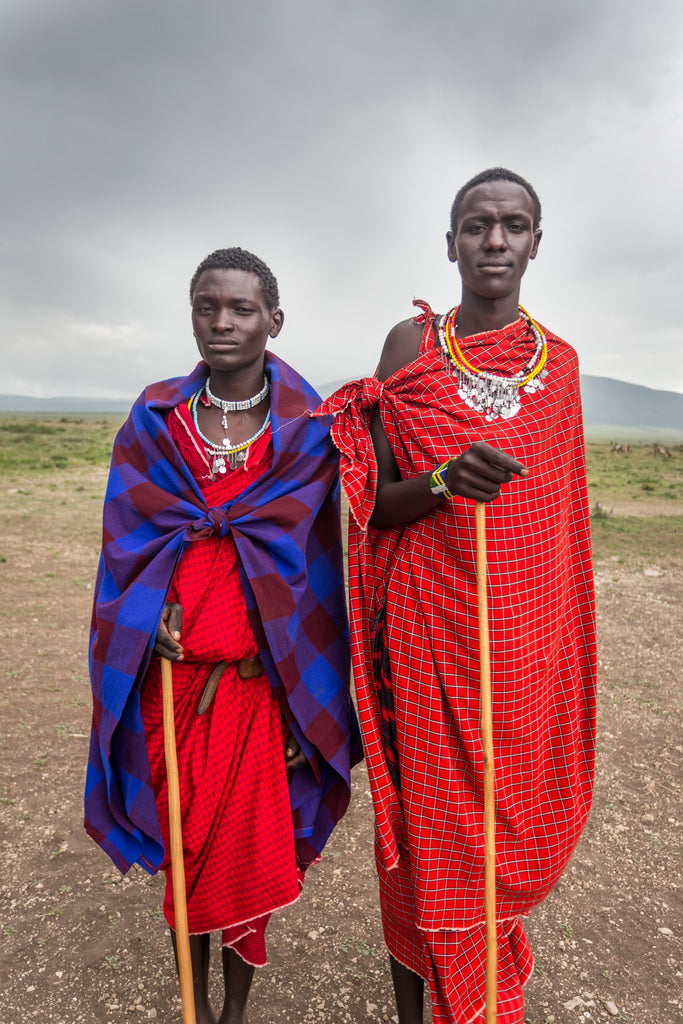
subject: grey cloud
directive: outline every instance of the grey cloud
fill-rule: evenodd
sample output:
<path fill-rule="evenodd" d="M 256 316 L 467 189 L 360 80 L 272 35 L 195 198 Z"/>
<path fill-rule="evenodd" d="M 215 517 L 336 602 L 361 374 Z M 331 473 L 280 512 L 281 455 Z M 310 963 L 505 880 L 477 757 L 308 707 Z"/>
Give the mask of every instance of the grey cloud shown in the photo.
<path fill-rule="evenodd" d="M 308 0 L 238 4 L 209 0 L 192 4 L 131 0 L 7 0 L 0 15 L 0 94 L 5 97 L 0 128 L 6 147 L 3 175 L 2 313 L 5 374 L 20 388 L 62 393 L 68 383 L 134 392 L 151 377 L 182 371 L 193 354 L 187 326 L 187 280 L 200 257 L 219 244 L 242 244 L 264 255 L 280 278 L 288 317 L 282 352 L 319 382 L 370 371 L 390 323 L 407 315 L 414 290 L 441 304 L 456 300 L 457 280 L 444 258 L 443 238 L 451 196 L 462 180 L 489 163 L 508 163 L 535 182 L 544 201 L 546 238 L 528 286 L 532 296 L 570 329 L 590 373 L 605 372 L 597 344 L 583 342 L 587 323 L 603 321 L 605 302 L 618 306 L 599 342 L 611 367 L 633 321 L 648 325 L 652 350 L 667 358 L 667 386 L 683 387 L 681 357 L 670 351 L 682 254 L 669 226 L 681 217 L 681 67 L 676 48 L 683 16 L 674 0 L 644 8 L 631 0 L 437 2 Z M 622 363 L 632 379 L 656 386 L 656 371 L 638 353 Z M 14 340 L 28 332 L 37 340 L 33 356 Z M 82 341 L 90 326 L 95 342 Z"/>

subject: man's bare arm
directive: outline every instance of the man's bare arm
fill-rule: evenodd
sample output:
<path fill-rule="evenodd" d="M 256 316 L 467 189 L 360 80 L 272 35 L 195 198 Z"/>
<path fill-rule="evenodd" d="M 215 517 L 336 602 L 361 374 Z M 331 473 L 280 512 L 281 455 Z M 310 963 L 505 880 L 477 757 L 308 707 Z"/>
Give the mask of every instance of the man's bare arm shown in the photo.
<path fill-rule="evenodd" d="M 431 472 L 403 480 L 376 408 L 372 421 L 371 431 L 378 469 L 378 485 L 375 506 L 369 524 L 378 530 L 400 526 L 419 518 L 439 505 L 445 498 L 433 494 L 430 488 Z M 474 444 L 463 453 L 452 458 L 446 476 L 446 483 L 450 493 L 476 501 L 487 502 L 495 500 L 500 494 L 502 486 L 510 482 L 514 475 L 529 476 L 528 471 L 511 456 L 481 441 Z M 388 334 L 377 371 L 377 379 L 384 380 L 403 366 L 415 359 L 419 350 L 421 327 L 413 321 L 403 321 Z"/>

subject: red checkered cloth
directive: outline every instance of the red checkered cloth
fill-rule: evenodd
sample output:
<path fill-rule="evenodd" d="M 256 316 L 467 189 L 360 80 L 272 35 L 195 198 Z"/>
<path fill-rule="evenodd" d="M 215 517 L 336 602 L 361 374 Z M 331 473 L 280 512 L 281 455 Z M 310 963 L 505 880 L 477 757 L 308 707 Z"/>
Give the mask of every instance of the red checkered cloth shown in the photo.
<path fill-rule="evenodd" d="M 387 942 L 393 958 L 429 982 L 434 1023 L 468 1024 L 482 1019 L 482 988 L 485 984 L 486 960 L 486 928 L 484 922 L 471 929 L 427 931 L 417 928 L 409 850 L 404 847 L 396 867 L 389 871 L 378 855 L 377 862 L 382 919 Z M 497 1024 L 517 1024 L 524 1020 L 524 998 L 522 988 L 531 975 L 533 968 L 533 954 L 519 918 L 498 922 L 497 931 L 498 970 L 497 975 Z"/>
<path fill-rule="evenodd" d="M 266 675 L 242 681 L 233 662 L 258 652 L 246 609 L 232 536 L 221 537 L 211 536 L 187 546 L 178 565 L 168 599 L 183 606 L 182 642 L 185 659 L 172 665 L 189 929 L 192 934 L 223 930 L 223 944 L 233 947 L 246 962 L 259 966 L 266 964 L 265 929 L 270 913 L 297 900 L 304 876 L 296 864 L 293 823 L 283 749 L 286 737 L 280 708 Z M 169 430 L 210 504 L 218 505 L 239 495 L 273 460 L 270 430 L 250 448 L 246 467 L 230 471 L 211 483 L 209 463 L 197 438 L 187 405 L 176 407 L 169 416 Z M 142 689 L 141 703 L 153 785 L 166 852 L 170 850 L 167 783 L 164 750 L 160 662 L 153 658 Z M 208 677 L 218 661 L 231 662 L 221 678 L 215 698 L 203 716 L 197 716 L 197 706 Z M 166 855 L 162 866 L 166 871 L 165 916 L 172 929 L 175 925 L 170 857 Z"/>
<path fill-rule="evenodd" d="M 501 1020 L 522 1020 L 521 986 L 532 970 L 530 953 L 517 919 L 546 896 L 564 869 L 588 816 L 593 785 L 596 648 L 591 556 L 577 357 L 568 344 L 549 332 L 545 389 L 522 396 L 522 408 L 513 419 L 488 421 L 461 400 L 451 364 L 435 342 L 432 311 L 423 303 L 425 328 L 418 357 L 381 383 L 372 377 L 343 386 L 319 410 L 337 415 L 331 434 L 340 451 L 342 478 L 352 513 L 349 550 L 354 674 L 376 816 L 377 853 L 387 943 L 392 954 L 431 982 L 436 1022 L 474 1021 L 484 1006 L 484 844 L 474 503 L 455 497 L 404 528 L 378 531 L 368 526 L 376 494 L 377 469 L 369 426 L 376 405 L 403 479 L 424 473 L 481 439 L 511 454 L 531 470 L 529 479 L 516 478 L 487 509 L 488 582 L 496 787 L 497 915 L 509 939 L 501 943 Z M 523 320 L 501 331 L 474 336 L 460 343 L 470 363 L 487 371 L 509 375 L 526 365 L 534 349 Z M 381 706 L 373 673 L 378 663 L 377 625 L 385 616 L 382 639 L 392 669 L 382 684 L 391 686 L 400 789 L 393 783 L 385 748 L 388 703 Z"/>

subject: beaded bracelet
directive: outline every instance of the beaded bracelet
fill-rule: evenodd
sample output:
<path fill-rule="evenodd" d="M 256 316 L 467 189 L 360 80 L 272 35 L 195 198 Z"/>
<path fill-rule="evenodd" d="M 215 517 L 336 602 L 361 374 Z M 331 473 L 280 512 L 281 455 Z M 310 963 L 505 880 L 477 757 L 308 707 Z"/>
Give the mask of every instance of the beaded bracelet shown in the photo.
<path fill-rule="evenodd" d="M 432 471 L 430 478 L 430 491 L 436 496 L 445 498 L 450 500 L 456 496 L 449 490 L 446 481 L 446 477 L 449 466 L 452 460 L 450 458 Z"/>

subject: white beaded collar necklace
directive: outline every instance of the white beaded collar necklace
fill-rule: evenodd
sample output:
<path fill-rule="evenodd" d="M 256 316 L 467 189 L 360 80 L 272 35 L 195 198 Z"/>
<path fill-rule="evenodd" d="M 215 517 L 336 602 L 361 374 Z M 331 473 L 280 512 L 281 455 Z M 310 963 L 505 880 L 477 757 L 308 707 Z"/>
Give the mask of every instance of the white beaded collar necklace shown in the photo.
<path fill-rule="evenodd" d="M 211 393 L 208 377 L 205 386 L 205 391 L 207 398 L 212 405 L 220 409 L 223 413 L 248 410 L 254 407 L 262 402 L 268 394 L 270 389 L 269 380 L 264 373 L 263 382 L 263 387 L 257 394 L 248 399 L 235 401 L 231 401 L 218 398 Z"/>

